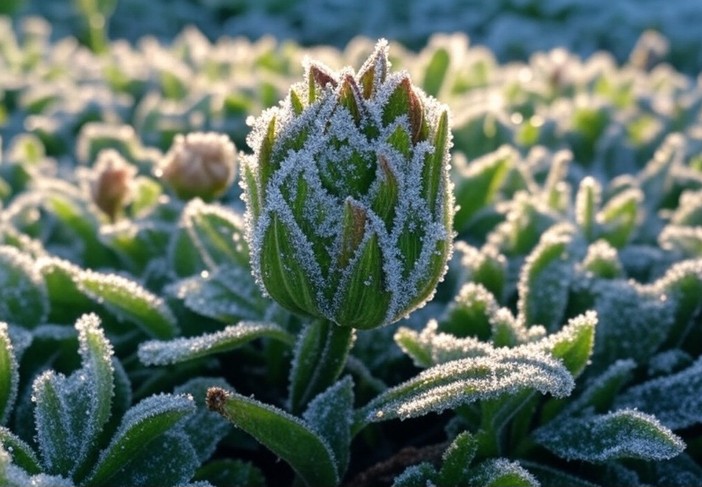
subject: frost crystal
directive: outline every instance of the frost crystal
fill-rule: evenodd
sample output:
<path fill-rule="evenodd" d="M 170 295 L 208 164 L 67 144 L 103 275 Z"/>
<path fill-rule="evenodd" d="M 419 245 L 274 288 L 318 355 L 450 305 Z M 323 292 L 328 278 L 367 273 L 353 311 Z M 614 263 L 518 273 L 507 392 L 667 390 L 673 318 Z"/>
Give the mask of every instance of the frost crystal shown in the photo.
<path fill-rule="evenodd" d="M 343 326 L 371 328 L 396 321 L 429 300 L 446 269 L 446 262 L 451 253 L 453 199 L 447 171 L 451 141 L 447 108 L 412 85 L 406 72 L 389 74 L 387 41 L 382 40 L 357 74 L 348 67 L 335 74 L 319 63 L 309 62 L 306 68 L 308 81 L 293 86 L 287 99 L 258 117 L 246 142 L 256 151 L 244 159 L 242 185 L 247 206 L 246 223 L 253 271 L 258 283 L 277 301 L 290 310 L 331 320 Z"/>

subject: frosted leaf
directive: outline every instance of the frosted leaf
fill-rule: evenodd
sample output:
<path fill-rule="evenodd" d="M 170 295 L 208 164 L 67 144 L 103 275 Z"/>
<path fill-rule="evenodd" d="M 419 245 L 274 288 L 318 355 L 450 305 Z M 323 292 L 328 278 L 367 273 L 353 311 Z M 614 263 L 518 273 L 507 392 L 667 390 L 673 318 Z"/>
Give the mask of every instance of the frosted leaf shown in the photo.
<path fill-rule="evenodd" d="M 460 232 L 469 227 L 471 221 L 482 208 L 494 202 L 511 169 L 518 164 L 520 157 L 517 151 L 509 145 L 504 145 L 495 151 L 471 161 L 470 165 L 457 163 L 455 172 L 459 175 L 456 184 L 456 203 L 460 206 L 455 216 L 455 225 Z"/>
<path fill-rule="evenodd" d="M 471 485 L 478 485 L 486 487 L 497 487 L 509 485 L 511 487 L 539 487 L 540 483 L 534 476 L 517 462 L 510 461 L 504 458 L 498 458 L 496 459 L 490 459 L 478 465 L 471 471 L 470 475 Z"/>
<path fill-rule="evenodd" d="M 434 487 L 435 483 L 436 471 L 430 463 L 422 462 L 422 463 L 408 467 L 399 475 L 395 477 L 393 482 L 392 487 Z"/>
<path fill-rule="evenodd" d="M 101 242 L 116 253 L 126 268 L 136 275 L 144 275 L 152 261 L 163 256 L 163 250 L 167 245 L 173 231 L 172 224 L 154 218 L 147 220 L 136 220 L 124 219 L 110 225 L 106 224 L 101 226 L 99 235 Z"/>
<path fill-rule="evenodd" d="M 262 444 L 288 463 L 309 487 L 335 487 L 338 483 L 339 479 L 334 455 L 329 444 L 303 421 L 278 408 L 235 393 L 212 387 L 208 392 L 207 399 L 208 407 L 220 413 L 237 426 L 255 438 Z M 285 431 L 285 435 L 281 435 L 280 431 Z"/>
<path fill-rule="evenodd" d="M 598 485 L 590 482 L 566 472 L 542 464 L 538 464 L 530 461 L 519 461 L 523 466 L 533 473 L 544 487 L 559 487 L 563 486 L 574 487 L 598 487 Z"/>
<path fill-rule="evenodd" d="M 92 301 L 78 288 L 77 282 L 82 271 L 81 268 L 66 260 L 54 257 L 44 257 L 37 259 L 35 266 L 44 278 L 48 293 L 48 297 L 52 307 L 52 315 L 56 313 L 56 308 L 68 308 L 79 312 L 89 310 L 92 305 Z"/>
<path fill-rule="evenodd" d="M 587 383 L 584 391 L 575 399 L 568 404 L 564 410 L 564 414 L 580 415 L 584 412 L 593 411 L 600 413 L 610 411 L 619 392 L 631 379 L 637 364 L 632 360 L 618 360 L 608 367 L 604 372 Z"/>
<path fill-rule="evenodd" d="M 7 453 L 0 448 L 0 483 L 5 487 L 75 487 L 75 483 L 70 479 L 59 476 L 41 474 L 31 475 L 13 464 L 5 463 Z"/>
<path fill-rule="evenodd" d="M 108 485 L 116 487 L 135 487 L 172 486 L 185 484 L 191 479 L 200 463 L 195 449 L 189 440 L 188 436 L 179 428 L 173 428 L 157 438 L 149 442 L 148 447 L 137 454 L 113 476 Z"/>
<path fill-rule="evenodd" d="M 685 447 L 684 442 L 658 421 L 655 417 L 634 410 L 626 409 L 604 415 L 555 420 L 534 432 L 534 439 L 552 452 L 567 460 L 579 460 L 596 463 L 623 458 L 647 460 L 660 460 L 669 459 L 679 454 Z"/>
<path fill-rule="evenodd" d="M 221 331 L 190 338 L 181 337 L 168 341 L 160 341 L 154 340 L 141 343 L 139 347 L 138 355 L 141 362 L 146 365 L 165 365 L 178 363 L 232 350 L 244 345 L 252 340 L 263 337 L 273 338 L 292 345 L 294 339 L 290 334 L 274 323 L 256 322 L 240 322 L 239 324 L 229 326 Z"/>
<path fill-rule="evenodd" d="M 498 308 L 498 304 L 494 296 L 482 284 L 468 283 L 462 286 L 452 302 L 450 303 L 440 321 L 441 330 L 452 334 L 458 337 L 470 336 L 486 340 L 491 336 L 491 321 Z"/>
<path fill-rule="evenodd" d="M 458 239 L 454 245 L 457 252 L 461 254 L 460 261 L 460 269 L 461 275 L 460 282 L 472 282 L 483 285 L 499 302 L 504 295 L 507 278 L 507 259 L 494 246 L 486 245 L 479 250 Z"/>
<path fill-rule="evenodd" d="M 669 375 L 675 372 L 678 372 L 689 366 L 693 363 L 693 357 L 684 351 L 676 348 L 663 351 L 655 355 L 649 360 L 647 373 L 650 378 L 658 376 Z"/>
<path fill-rule="evenodd" d="M 354 395 L 353 394 L 353 383 L 350 376 L 346 376 L 315 397 L 308 405 L 303 417 L 306 423 L 323 438 L 324 438 L 335 455 L 338 477 L 342 479 L 348 465 L 351 439 L 351 431 Z"/>
<path fill-rule="evenodd" d="M 686 428 L 702 422 L 702 359 L 698 359 L 691 367 L 675 374 L 654 379 L 634 387 L 626 391 L 617 398 L 615 405 L 620 408 L 635 408 L 655 416 L 663 425 L 676 430 Z"/>
<path fill-rule="evenodd" d="M 568 297 L 570 282 L 573 277 L 573 241 L 572 228 L 564 225 L 552 228 L 542 236 L 539 243 L 526 259 L 521 271 L 518 287 L 519 299 L 517 305 L 519 313 L 527 325 L 541 324 L 552 331 L 559 326 L 568 303 Z"/>
<path fill-rule="evenodd" d="M 597 215 L 597 221 L 600 226 L 600 237 L 606 240 L 616 248 L 622 247 L 632 238 L 634 231 L 643 218 L 641 211 L 642 202 L 645 200 L 643 192 L 637 188 L 630 188 L 613 197 L 608 201 Z"/>
<path fill-rule="evenodd" d="M 478 441 L 469 433 L 465 431 L 457 435 L 446 449 L 442 455 L 442 465 L 438 473 L 437 484 L 443 487 L 447 487 L 455 485 L 464 485 L 468 484 L 469 467 L 475 457 L 478 447 Z"/>
<path fill-rule="evenodd" d="M 670 222 L 674 225 L 685 225 L 691 227 L 698 227 L 702 225 L 702 190 L 698 190 L 694 191 L 690 190 L 685 190 L 680 196 L 679 203 L 675 211 L 671 216 Z"/>
<path fill-rule="evenodd" d="M 85 481 L 86 484 L 105 484 L 112 479 L 126 465 L 135 458 L 154 440 L 173 428 L 183 419 L 195 411 L 194 401 L 190 396 L 161 394 L 148 397 L 129 409 L 123 417 L 120 425 L 107 448 L 101 452 L 93 470 Z"/>
<path fill-rule="evenodd" d="M 188 278 L 175 283 L 167 288 L 167 292 L 184 301 L 186 307 L 198 314 L 224 322 L 238 321 L 242 319 L 253 320 L 261 319 L 271 302 L 264 298 L 247 268 L 236 266 L 222 266 L 212 272 L 204 271 L 201 275 Z"/>
<path fill-rule="evenodd" d="M 688 258 L 702 257 L 702 226 L 697 226 L 693 227 L 674 225 L 667 225 L 661 232 L 658 237 L 658 243 L 662 249 L 677 252 Z"/>
<path fill-rule="evenodd" d="M 620 278 L 624 276 L 624 269 L 618 257 L 617 250 L 604 240 L 598 240 L 590 245 L 587 250 L 587 254 L 579 266 L 583 271 L 591 273 L 596 277 L 608 279 Z"/>
<path fill-rule="evenodd" d="M 0 426 L 0 451 L 5 450 L 13 464 L 21 468 L 29 474 L 35 474 L 40 473 L 43 469 L 38 457 L 32 448 L 20 438 L 5 427 Z"/>
<path fill-rule="evenodd" d="M 68 377 L 48 371 L 39 376 L 33 384 L 33 399 L 35 403 L 35 421 L 39 446 L 45 463 L 50 472 L 72 476 L 85 467 L 84 463 L 95 450 L 99 436 L 110 417 L 114 390 L 114 384 L 112 360 L 112 348 L 100 327 L 99 318 L 95 315 L 85 315 L 76 323 L 82 367 Z"/>
<path fill-rule="evenodd" d="M 562 361 L 563 365 L 576 377 L 580 374 L 588 363 L 592 353 L 596 335 L 595 330 L 599 322 L 598 315 L 594 312 L 590 311 L 570 319 L 561 330 L 542 339 L 526 344 L 519 348 L 530 349 L 545 352 Z"/>
<path fill-rule="evenodd" d="M 665 295 L 652 288 L 621 280 L 596 280 L 589 291 L 594 297 L 594 307 L 600 320 L 595 342 L 594 362 L 600 366 L 624 358 L 631 358 L 639 362 L 646 362 L 663 343 L 674 325 L 675 313 L 675 303 Z"/>
<path fill-rule="evenodd" d="M 670 460 L 656 462 L 651 465 L 653 472 L 653 476 L 658 485 L 664 485 L 668 487 L 686 487 L 698 485 L 702 485 L 702 467 L 697 463 L 688 455 L 684 453 Z"/>
<path fill-rule="evenodd" d="M 49 304 L 46 287 L 41 275 L 36 269 L 31 258 L 22 253 L 17 248 L 2 245 L 0 249 L 0 320 L 26 327 L 31 328 L 46 320 L 49 309 Z"/>
<path fill-rule="evenodd" d="M 38 259 L 37 266 L 40 272 L 46 276 L 51 304 L 59 303 L 72 309 L 83 310 L 90 310 L 95 302 L 119 320 L 132 322 L 142 328 L 147 334 L 159 338 L 168 338 L 176 334 L 177 328 L 176 318 L 163 299 L 153 294 L 135 281 L 119 275 L 102 273 L 82 269 L 65 260 L 54 258 Z"/>
<path fill-rule="evenodd" d="M 430 320 L 426 327 L 420 333 L 405 327 L 400 327 L 395 334 L 394 339 L 404 352 L 409 355 L 417 366 L 424 368 L 462 358 L 475 357 L 485 357 L 495 350 L 492 345 L 472 337 L 458 338 L 451 334 L 438 332 L 438 323 L 434 320 Z"/>
<path fill-rule="evenodd" d="M 0 425 L 5 424 L 14 405 L 16 399 L 19 381 L 18 363 L 14 352 L 13 345 L 9 337 L 7 324 L 0 322 Z"/>
<path fill-rule="evenodd" d="M 575 205 L 575 219 L 586 239 L 591 240 L 597 236 L 597 226 L 596 215 L 601 206 L 602 194 L 602 188 L 600 183 L 593 177 L 586 177 L 581 180 L 576 196 Z"/>
<path fill-rule="evenodd" d="M 382 393 L 358 412 L 357 420 L 364 423 L 382 421 L 396 418 L 405 419 L 424 415 L 430 412 L 438 412 L 475 401 L 495 398 L 505 394 L 515 394 L 520 391 L 534 389 L 542 393 L 550 393 L 558 397 L 567 396 L 575 386 L 572 376 L 560 362 L 540 351 L 518 348 L 516 349 L 498 349 L 489 356 L 461 359 L 434 366 L 422 372 L 415 377 Z"/>
<path fill-rule="evenodd" d="M 102 306 L 119 320 L 132 322 L 139 326 L 147 333 L 158 338 L 168 338 L 176 334 L 177 328 L 176 318 L 163 299 L 156 296 L 134 281 L 115 274 L 105 274 L 87 270 L 75 276 L 77 288 L 87 296 Z"/>
<path fill-rule="evenodd" d="M 232 210 L 222 206 L 204 203 L 201 199 L 194 199 L 188 203 L 182 211 L 178 227 L 186 233 L 188 243 L 193 246 L 208 269 L 212 271 L 221 265 L 234 264 L 248 269 L 249 257 L 248 247 L 244 235 L 244 222 L 242 217 Z"/>

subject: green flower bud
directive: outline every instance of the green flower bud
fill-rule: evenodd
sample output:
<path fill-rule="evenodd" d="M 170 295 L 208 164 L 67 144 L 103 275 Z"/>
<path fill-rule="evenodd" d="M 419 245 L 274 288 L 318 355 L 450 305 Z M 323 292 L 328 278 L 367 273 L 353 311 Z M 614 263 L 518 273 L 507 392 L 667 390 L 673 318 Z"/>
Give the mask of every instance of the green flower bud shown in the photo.
<path fill-rule="evenodd" d="M 338 73 L 311 61 L 306 67 L 306 82 L 296 83 L 283 103 L 268 110 L 255 120 L 247 141 L 255 154 L 243 157 L 242 170 L 243 197 L 247 205 L 247 237 L 250 245 L 252 268 L 257 281 L 270 296 L 291 311 L 329 320 L 343 326 L 367 329 L 394 322 L 419 307 L 433 296 L 437 283 L 443 278 L 452 249 L 454 200 L 448 175 L 451 140 L 447 107 L 414 86 L 405 72 L 388 73 L 388 43 L 382 39 L 358 73 L 347 67 Z"/>
<path fill-rule="evenodd" d="M 207 201 L 211 200 L 224 194 L 231 185 L 234 179 L 236 171 L 236 151 L 234 145 L 226 135 L 212 132 L 204 133 L 196 132 L 185 135 L 180 134 L 175 137 L 172 145 L 160 163 L 158 173 L 171 187 L 180 199 L 189 199 L 199 197 Z"/>

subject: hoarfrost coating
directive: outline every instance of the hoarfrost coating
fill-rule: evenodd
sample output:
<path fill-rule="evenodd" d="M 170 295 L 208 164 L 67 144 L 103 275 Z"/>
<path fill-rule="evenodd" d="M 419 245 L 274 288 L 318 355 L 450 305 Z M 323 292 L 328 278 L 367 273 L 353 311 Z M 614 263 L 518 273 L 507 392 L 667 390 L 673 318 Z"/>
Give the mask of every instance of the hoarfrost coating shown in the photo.
<path fill-rule="evenodd" d="M 267 110 L 255 121 L 247 142 L 256 152 L 244 158 L 242 184 L 247 205 L 246 230 L 254 275 L 261 288 L 288 309 L 356 328 L 371 328 L 396 321 L 431 299 L 436 285 L 443 277 L 452 248 L 453 195 L 448 175 L 451 141 L 447 108 L 412 85 L 406 72 L 389 73 L 387 41 L 381 40 L 357 74 L 347 67 L 336 74 L 322 65 L 307 60 L 307 82 L 294 85 L 288 97 L 278 106 Z"/>

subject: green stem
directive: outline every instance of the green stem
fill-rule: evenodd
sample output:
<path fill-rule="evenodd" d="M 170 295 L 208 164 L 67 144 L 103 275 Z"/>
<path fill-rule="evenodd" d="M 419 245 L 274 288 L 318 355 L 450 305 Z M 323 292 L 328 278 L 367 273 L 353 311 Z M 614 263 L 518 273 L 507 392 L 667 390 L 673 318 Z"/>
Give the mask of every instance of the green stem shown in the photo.
<path fill-rule="evenodd" d="M 290 408 L 293 414 L 299 414 L 314 397 L 325 390 L 337 380 L 344 367 L 355 336 L 353 328 L 339 326 L 327 320 L 319 320 L 310 324 L 302 331 L 295 348 L 295 353 L 290 378 Z"/>

